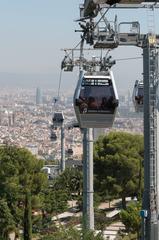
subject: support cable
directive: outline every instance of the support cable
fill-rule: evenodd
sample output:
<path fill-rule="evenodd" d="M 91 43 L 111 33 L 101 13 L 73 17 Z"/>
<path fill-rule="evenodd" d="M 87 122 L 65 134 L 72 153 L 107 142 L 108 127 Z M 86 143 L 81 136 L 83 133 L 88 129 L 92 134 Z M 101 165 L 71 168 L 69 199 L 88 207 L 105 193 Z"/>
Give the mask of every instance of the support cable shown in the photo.
<path fill-rule="evenodd" d="M 93 30 L 97 27 L 100 22 L 104 17 L 111 7 L 113 6 L 115 5 L 111 5 L 111 6 L 110 5 L 102 15 L 96 24 L 94 25 L 92 30 Z M 83 40 L 82 38 L 77 44 L 70 52 L 66 54 L 66 57 L 69 57 L 72 51 L 75 50 L 79 45 L 80 47 L 80 45 Z"/>
<path fill-rule="evenodd" d="M 57 96 L 57 101 L 59 99 L 60 93 L 61 84 L 62 76 L 62 72 L 63 70 L 61 68 L 60 73 L 59 82 Z"/>
<path fill-rule="evenodd" d="M 61 69 L 60 72 L 59 81 L 57 93 L 57 97 L 55 98 L 54 99 L 54 104 L 53 107 L 55 111 L 56 109 L 56 103 L 58 102 L 60 95 L 61 84 L 62 76 L 63 69 Z"/>
<path fill-rule="evenodd" d="M 95 23 L 94 30 L 103 18 L 104 20 L 104 18 L 106 14 L 112 6 L 113 6 L 115 5 L 110 5 L 102 15 L 96 24 Z"/>
<path fill-rule="evenodd" d="M 132 60 L 143 59 L 143 57 L 129 57 L 131 58 L 126 58 L 116 59 L 116 61 L 123 61 Z"/>

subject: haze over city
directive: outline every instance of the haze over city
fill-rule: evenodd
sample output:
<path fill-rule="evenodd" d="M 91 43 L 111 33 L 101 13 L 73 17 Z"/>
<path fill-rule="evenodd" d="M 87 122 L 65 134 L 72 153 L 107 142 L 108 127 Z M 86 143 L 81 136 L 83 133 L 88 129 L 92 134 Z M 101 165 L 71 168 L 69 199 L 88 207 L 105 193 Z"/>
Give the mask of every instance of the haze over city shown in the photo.
<path fill-rule="evenodd" d="M 75 33 L 75 29 L 79 29 L 78 24 L 75 20 L 79 18 L 79 4 L 83 2 L 78 0 L 63 1 L 61 8 L 61 2 L 49 0 L 45 1 L 41 0 L 29 1 L 25 2 L 18 0 L 13 1 L 15 2 L 7 1 L 0 2 L 0 30 L 1 36 L 0 53 L 0 82 L 1 88 L 19 87 L 26 88 L 35 88 L 39 86 L 43 88 L 52 88 L 56 89 L 58 86 L 61 62 L 64 56 L 64 52 L 60 50 L 63 48 L 73 48 L 80 40 L 80 33 Z M 131 89 L 136 79 L 142 78 L 142 57 L 141 59 L 122 61 L 117 61 L 116 65 L 113 67 L 116 83 L 119 91 Z M 128 15 L 125 9 L 119 11 L 110 10 L 107 17 L 114 21 L 115 14 L 118 13 L 118 22 L 123 21 L 133 21 L 139 20 L 141 24 L 141 32 L 145 32 L 147 28 L 146 23 L 146 10 L 142 10 L 142 14 L 137 10 L 131 10 Z M 111 51 L 111 55 L 117 59 L 121 59 L 131 57 L 141 57 L 142 52 L 141 49 L 133 47 L 119 47 L 118 49 Z M 73 73 L 63 73 L 61 88 L 64 90 L 70 89 L 69 90 L 74 91 L 77 79 L 78 69 L 76 68 Z M 155 22 L 158 29 L 158 20 L 156 16 Z"/>

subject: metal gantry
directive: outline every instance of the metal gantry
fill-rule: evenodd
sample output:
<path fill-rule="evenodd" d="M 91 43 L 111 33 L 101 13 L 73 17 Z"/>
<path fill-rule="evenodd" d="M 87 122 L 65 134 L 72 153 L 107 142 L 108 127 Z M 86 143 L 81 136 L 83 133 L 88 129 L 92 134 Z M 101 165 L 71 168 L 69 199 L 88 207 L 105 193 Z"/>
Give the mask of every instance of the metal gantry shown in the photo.
<path fill-rule="evenodd" d="M 151 44 L 151 36 L 148 35 L 145 47 L 143 48 L 144 78 L 144 183 L 143 206 L 143 213 L 142 218 L 143 216 L 142 237 L 143 240 L 159 240 L 159 222 L 158 215 L 159 217 L 158 200 L 159 202 L 158 195 L 158 181 L 159 171 L 158 167 L 159 163 L 159 158 L 158 154 L 159 150 L 159 140 L 157 135 L 158 129 L 157 118 L 159 109 L 158 108 L 157 100 L 159 96 L 158 95 L 158 83 L 159 79 L 158 72 L 158 48 L 156 48 L 156 44 Z"/>

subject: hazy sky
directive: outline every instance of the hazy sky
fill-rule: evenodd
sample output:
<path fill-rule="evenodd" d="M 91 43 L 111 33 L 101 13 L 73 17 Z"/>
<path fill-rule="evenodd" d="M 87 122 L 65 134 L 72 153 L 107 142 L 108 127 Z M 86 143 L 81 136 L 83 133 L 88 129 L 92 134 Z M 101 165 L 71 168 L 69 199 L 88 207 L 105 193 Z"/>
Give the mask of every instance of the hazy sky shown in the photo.
<path fill-rule="evenodd" d="M 70 48 L 75 46 L 80 40 L 80 34 L 73 30 L 78 29 L 78 23 L 74 22 L 75 19 L 79 18 L 79 4 L 83 2 L 82 0 L 57 1 L 53 0 L 0 0 L 0 81 L 1 79 L 1 73 L 6 73 L 20 75 L 32 76 L 32 79 L 36 76 L 36 85 L 41 84 L 41 82 L 38 83 L 37 76 L 41 76 L 42 85 L 45 86 L 45 80 L 54 86 L 57 87 L 58 85 L 61 61 L 65 53 L 59 50 L 66 47 Z M 142 68 L 142 60 L 133 60 L 129 61 L 117 61 L 117 65 L 113 67 L 117 85 L 121 88 L 124 86 L 131 87 L 132 82 L 141 76 Z M 147 32 L 147 25 L 146 10 L 134 10 L 130 11 L 124 10 L 120 11 L 110 10 L 108 15 L 112 21 L 117 13 L 119 21 L 134 21 L 139 20 L 141 23 L 141 31 Z M 111 54 L 118 59 L 120 58 L 141 56 L 141 49 L 124 47 L 114 50 Z M 77 71 L 72 74 L 63 73 L 62 88 L 70 87 L 76 84 Z M 159 22 L 159 17 L 155 19 Z M 157 21 L 155 26 L 159 25 Z M 23 81 L 27 81 L 25 77 Z"/>

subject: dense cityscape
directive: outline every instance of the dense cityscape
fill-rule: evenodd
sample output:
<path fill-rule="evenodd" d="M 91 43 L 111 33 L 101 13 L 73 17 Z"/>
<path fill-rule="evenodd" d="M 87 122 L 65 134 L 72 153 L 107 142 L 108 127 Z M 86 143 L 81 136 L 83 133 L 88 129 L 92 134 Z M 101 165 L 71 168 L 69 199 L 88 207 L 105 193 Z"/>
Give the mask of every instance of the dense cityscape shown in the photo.
<path fill-rule="evenodd" d="M 32 155 L 24 154 L 20 156 L 25 159 L 23 163 L 31 161 L 38 166 L 39 170 L 34 176 L 39 179 L 38 181 L 41 186 L 45 183 L 39 178 L 41 173 L 47 177 L 47 184 L 48 190 L 43 189 L 38 196 L 39 199 L 41 194 L 46 194 L 47 190 L 50 195 L 45 195 L 45 199 L 37 200 L 44 203 L 44 209 L 39 209 L 39 205 L 32 206 L 33 228 L 32 227 L 33 235 L 35 230 L 35 239 L 41 239 L 41 235 L 37 234 L 40 232 L 45 240 L 45 225 L 41 217 L 41 210 L 46 214 L 44 218 L 48 221 L 46 231 L 46 236 L 49 232 L 52 234 L 60 234 L 59 224 L 65 225 L 68 232 L 70 224 L 81 232 L 81 222 L 82 210 L 81 203 L 82 189 L 80 186 L 83 181 L 82 177 L 83 155 L 83 133 L 79 127 L 73 127 L 73 123 L 77 123 L 74 111 L 73 102 L 73 94 L 67 93 L 61 93 L 57 102 L 55 101 L 56 97 L 56 92 L 50 89 L 46 90 L 38 87 L 35 89 L 5 89 L 1 90 L 0 101 L 1 106 L 0 113 L 0 143 L 5 152 L 13 146 L 11 152 L 7 152 L 8 156 L 7 159 L 12 159 L 12 151 L 14 157 L 14 151 L 20 151 L 21 148 L 27 149 Z M 132 101 L 132 97 L 130 91 L 125 94 L 120 94 L 119 99 L 120 103 L 118 109 L 117 115 L 112 128 L 98 129 L 94 129 L 94 143 L 98 140 L 100 135 L 109 137 L 109 133 L 116 132 L 120 139 L 120 134 L 129 133 L 132 139 L 134 135 L 133 143 L 128 147 L 133 148 L 133 144 L 143 135 L 143 113 L 136 113 Z M 104 218 L 104 231 L 101 239 L 119 239 L 115 237 L 125 235 L 126 223 L 120 220 L 119 215 L 121 208 L 115 206 L 122 203 L 120 196 L 116 191 L 116 197 L 112 197 L 112 201 L 108 203 L 109 198 L 105 192 L 106 200 L 102 197 L 100 203 L 98 203 L 98 211 L 95 210 L 95 219 L 100 211 L 99 223 L 95 226 L 97 230 L 103 215 L 107 208 L 108 212 Z M 65 137 L 64 146 L 66 169 L 61 173 L 62 154 L 61 145 L 61 127 L 53 127 L 53 117 L 55 112 L 63 112 L 64 118 L 64 127 Z M 11 234 L 9 230 L 10 239 L 18 239 L 21 234 L 23 234 L 23 230 L 18 230 L 17 238 L 13 228 Z M 125 199 L 129 202 L 133 201 L 134 192 L 133 188 L 130 196 L 126 191 Z M 98 168 L 94 167 L 95 175 L 94 179 L 98 179 L 101 173 L 105 168 L 101 169 L 98 174 Z M 102 181 L 99 180 L 101 187 L 97 190 L 95 185 L 95 192 L 99 191 L 98 195 L 102 194 Z M 42 222 L 42 226 L 38 223 L 34 222 L 37 215 Z M 9 167 L 4 157 L 4 169 Z M 52 210 L 49 212 L 47 202 L 48 200 Z M 42 167 L 37 165 L 42 159 Z M 20 183 L 22 178 L 18 172 L 18 175 Z M 56 186 L 56 182 L 59 184 L 57 189 L 51 186 Z M 132 181 L 129 175 L 127 181 Z M 28 221 L 24 215 L 23 221 Z M 92 240 L 94 235 L 87 238 Z M 105 171 L 103 177 L 108 176 Z M 137 172 L 134 172 L 135 176 L 139 176 Z M 117 183 L 112 185 L 112 187 L 119 183 L 117 178 Z M 27 236 L 23 239 L 31 240 Z M 96 166 L 96 157 L 93 162 Z M 114 221 L 106 227 L 107 223 Z M 128 135 L 123 135 L 127 140 Z M 103 151 L 101 146 L 98 151 Z M 123 154 L 123 147 L 120 152 Z M 22 175 L 26 172 L 23 169 Z M 34 199 L 34 192 L 31 197 Z M 33 161 L 32 156 L 36 156 Z M 9 174 L 5 174 L 6 179 Z M 96 146 L 102 143 L 98 142 Z M 137 190 L 140 192 L 141 187 Z M 27 227 L 26 232 L 30 229 Z M 52 137 L 53 133 L 56 137 Z M 135 161 L 139 161 L 138 157 Z M 122 234 L 118 234 L 121 230 Z M 68 153 L 71 149 L 71 154 Z M 139 169 L 136 171 L 140 171 L 140 165 Z M 12 173 L 10 177 L 13 178 Z M 62 194 L 66 194 L 66 197 Z M 101 230 L 101 224 L 99 229 Z"/>
<path fill-rule="evenodd" d="M 31 90 L 26 89 L 8 90 L 1 90 L 0 103 L 1 107 L 0 112 L 0 127 L 1 129 L 0 134 L 1 144 L 12 144 L 20 147 L 24 147 L 28 149 L 39 158 L 46 160 L 60 160 L 61 149 L 60 148 L 60 129 L 55 130 L 57 135 L 57 141 L 51 141 L 50 136 L 50 129 L 52 122 L 52 117 L 55 110 L 54 99 L 56 97 L 55 92 L 48 90 L 43 90 L 38 88 Z M 135 113 L 131 98 L 130 91 L 125 95 L 119 95 L 120 101 L 119 110 L 112 129 L 104 129 L 104 133 L 111 131 L 122 131 L 138 133 L 143 133 L 143 121 L 141 113 Z M 69 125 L 71 121 L 75 121 L 75 117 L 72 100 L 73 96 L 65 93 L 60 98 L 58 103 L 58 111 L 63 111 L 65 120 L 64 119 L 65 131 L 65 150 L 72 148 L 73 150 L 74 159 L 81 159 L 82 151 L 82 136 L 79 128 L 69 129 Z M 95 129 L 95 141 L 101 132 L 100 129 Z"/>

